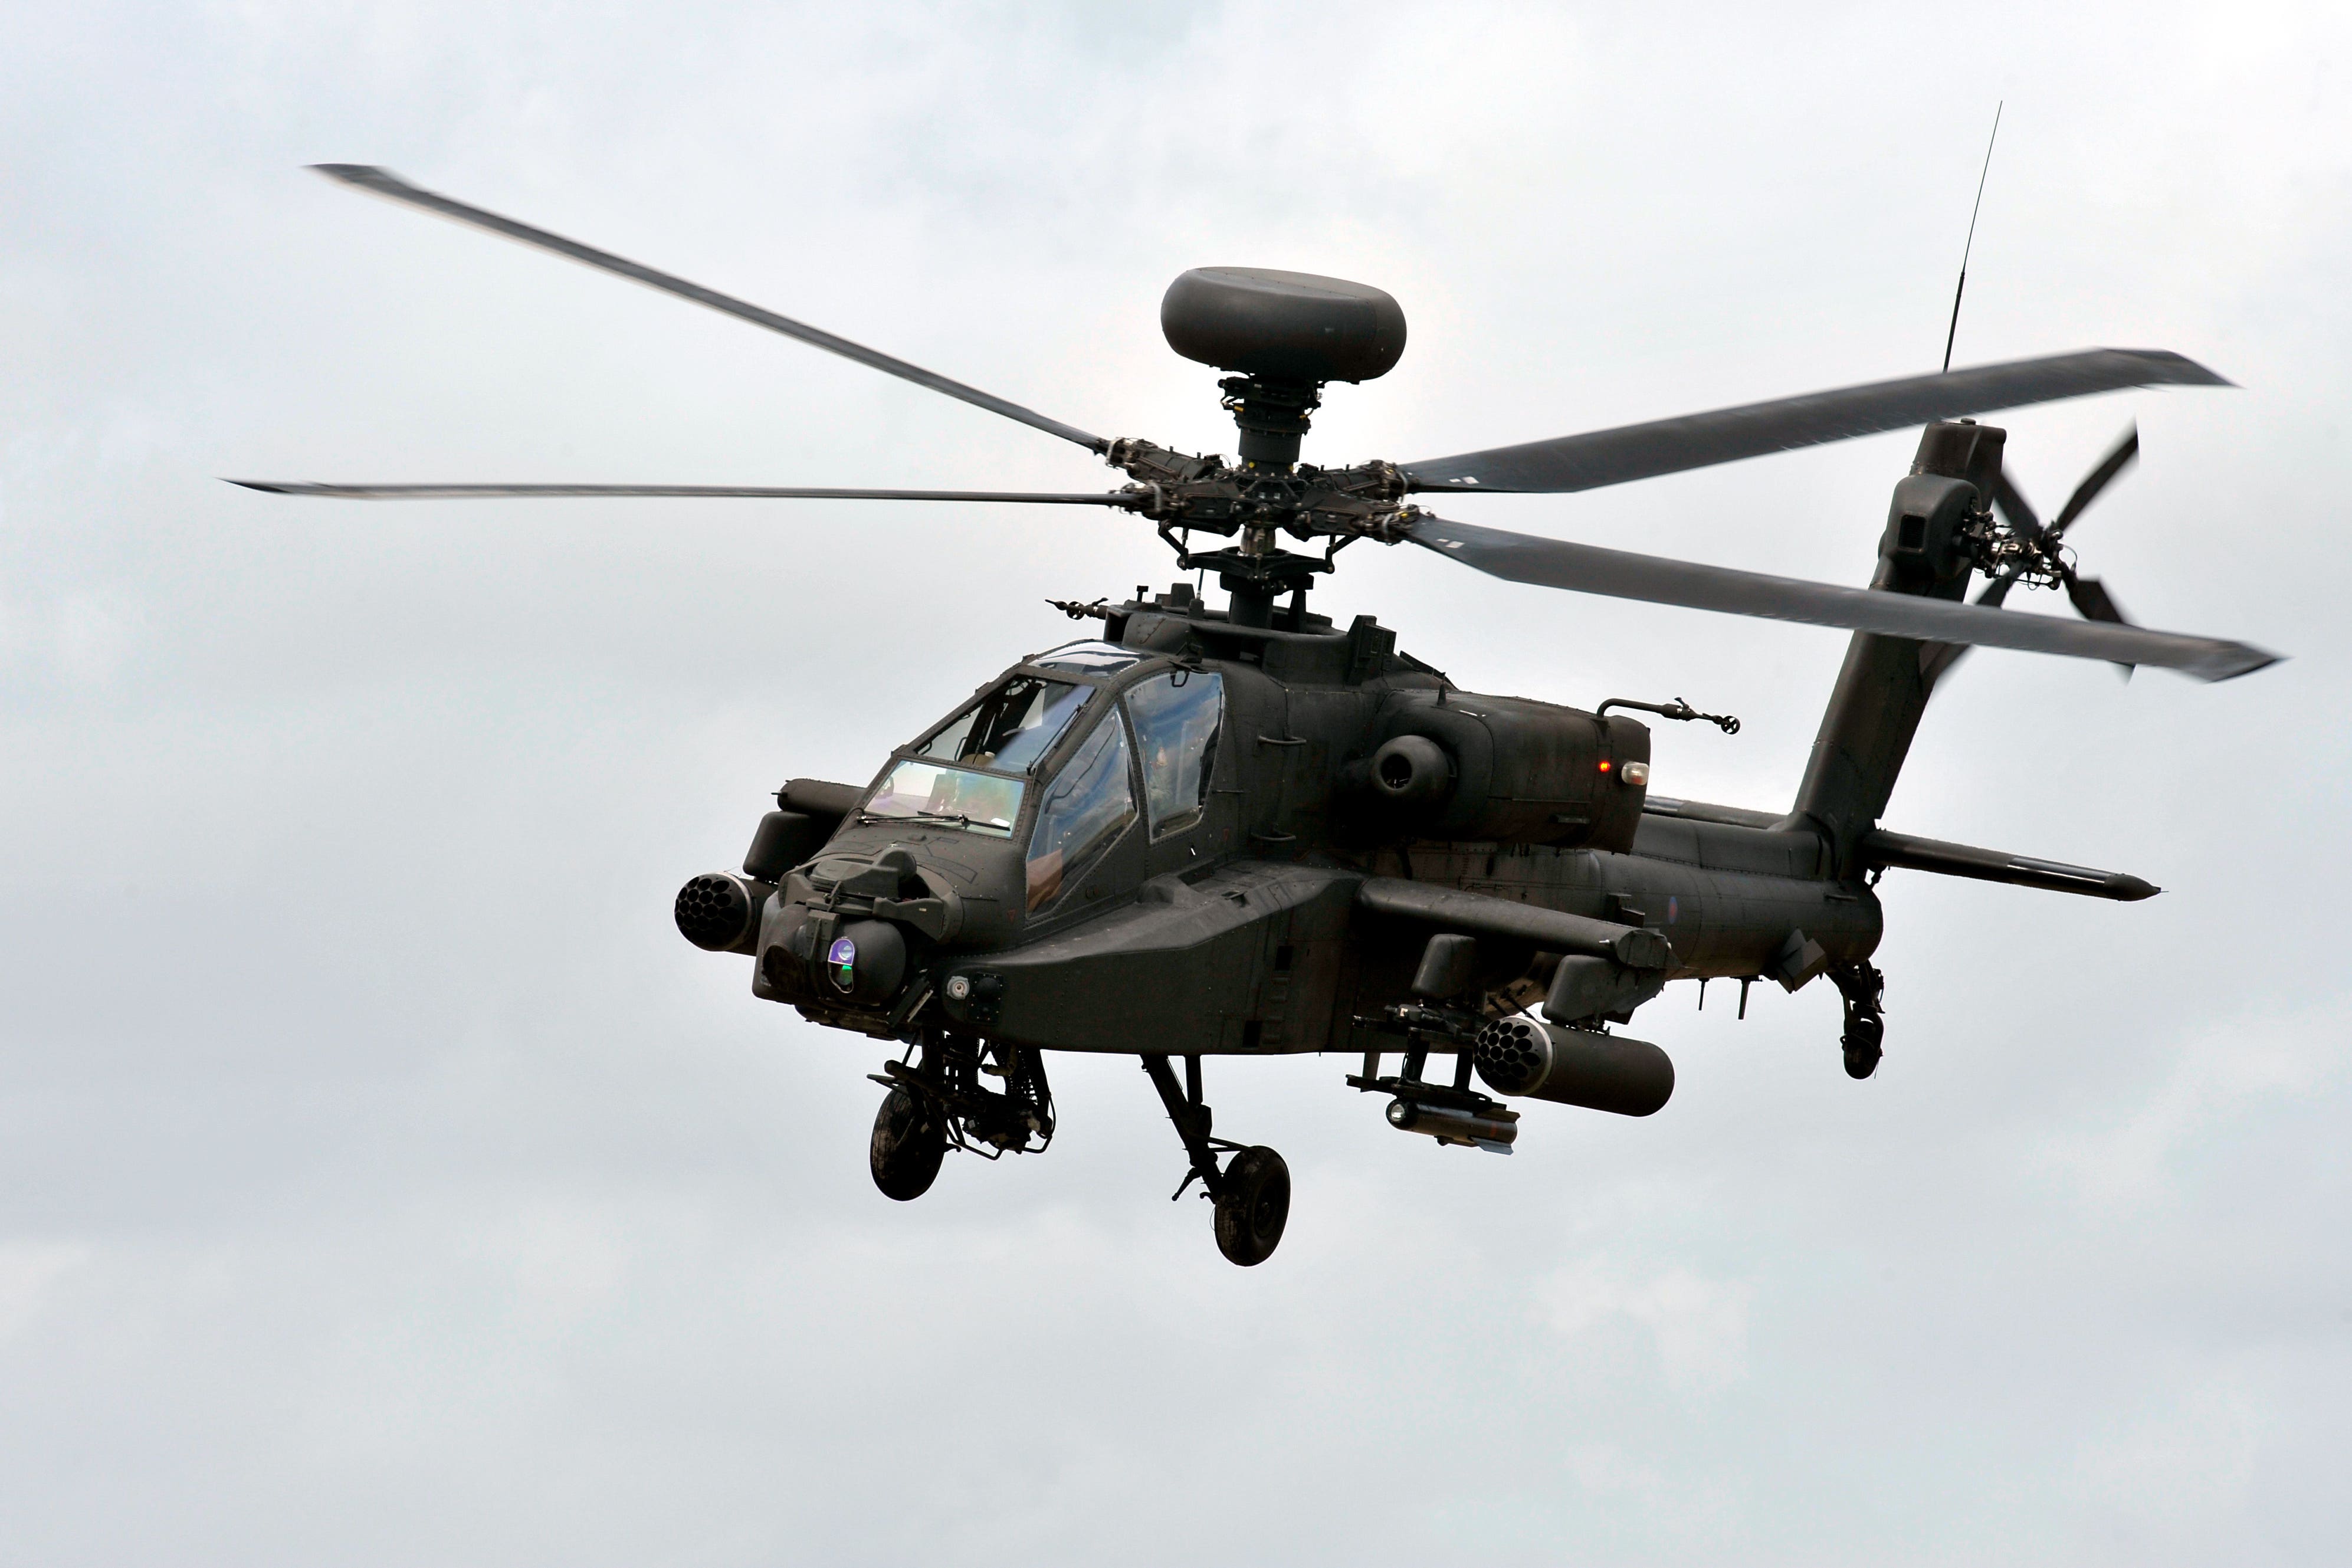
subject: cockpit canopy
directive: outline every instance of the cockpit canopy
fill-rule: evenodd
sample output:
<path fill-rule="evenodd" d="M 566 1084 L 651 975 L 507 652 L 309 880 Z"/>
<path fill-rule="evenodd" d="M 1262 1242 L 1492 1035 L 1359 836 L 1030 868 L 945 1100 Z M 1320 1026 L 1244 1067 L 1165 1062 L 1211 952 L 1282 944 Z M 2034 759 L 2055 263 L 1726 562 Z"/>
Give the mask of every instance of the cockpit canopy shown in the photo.
<path fill-rule="evenodd" d="M 994 837 L 1010 837 L 1019 818 L 1027 786 L 1018 775 L 1028 774 L 1047 755 L 1094 690 L 1090 687 L 1018 674 L 1006 679 L 912 749 L 914 754 L 898 763 L 864 807 L 870 816 L 937 822 Z"/>
<path fill-rule="evenodd" d="M 1178 669 L 1148 676 L 1126 688 L 1118 710 L 1104 716 L 1047 788 L 1039 807 L 1027 859 L 1028 908 L 1042 910 L 1143 816 L 1153 842 L 1187 831 L 1203 819 L 1223 717 L 1223 679 L 1214 672 Z"/>
<path fill-rule="evenodd" d="M 1195 826 L 1203 816 L 1222 724 L 1223 707 L 1223 679 L 1217 673 L 1174 670 L 1146 679 L 1128 689 L 1125 703 L 1138 740 L 1151 833 L 1155 841 Z"/>
<path fill-rule="evenodd" d="M 1148 659 L 1151 655 L 1118 645 L 1097 640 L 1075 642 L 1047 652 L 1028 662 L 1036 668 L 1070 671 L 1097 676 L 1110 676 Z"/>
<path fill-rule="evenodd" d="M 1050 750 L 1091 693 L 1091 688 L 1017 674 L 1004 681 L 965 712 L 938 731 L 918 750 L 919 755 L 1009 773 L 1028 773 Z"/>
<path fill-rule="evenodd" d="M 1083 684 L 1025 672 L 1012 674 L 902 753 L 862 808 L 868 817 L 929 822 L 999 838 L 1016 836 L 1029 795 L 1038 795 L 1026 853 L 1028 909 L 1045 909 L 1141 820 L 1150 842 L 1166 840 L 1196 827 L 1205 816 L 1223 716 L 1223 679 L 1215 672 L 1181 668 L 1126 677 L 1125 672 L 1153 656 L 1108 643 L 1082 641 L 1028 660 L 1027 669 L 1065 671 L 1085 677 Z M 1092 699 L 1107 686 L 1117 691 L 1052 776 L 1037 784 L 1040 767 L 1061 746 Z"/>

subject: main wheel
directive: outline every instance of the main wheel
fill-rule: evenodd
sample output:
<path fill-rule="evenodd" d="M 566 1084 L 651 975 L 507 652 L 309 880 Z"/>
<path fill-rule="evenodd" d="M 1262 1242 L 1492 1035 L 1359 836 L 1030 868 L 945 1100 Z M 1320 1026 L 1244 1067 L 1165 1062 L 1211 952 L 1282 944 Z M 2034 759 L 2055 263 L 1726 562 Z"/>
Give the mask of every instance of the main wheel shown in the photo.
<path fill-rule="evenodd" d="M 1860 1081 L 1873 1076 L 1883 1056 L 1882 1043 L 1885 1030 L 1883 1019 L 1874 1014 L 1858 1014 L 1852 1018 L 1842 1041 L 1845 1070 L 1850 1078 Z"/>
<path fill-rule="evenodd" d="M 1285 1230 L 1292 1189 L 1286 1163 L 1276 1151 L 1261 1145 L 1244 1150 L 1232 1160 L 1223 1176 L 1223 1190 L 1215 1202 L 1215 1233 L 1219 1249 L 1231 1263 L 1248 1268 L 1262 1262 L 1274 1253 Z"/>
<path fill-rule="evenodd" d="M 926 1192 L 936 1178 L 948 1145 L 944 1131 L 932 1118 L 927 1107 L 905 1088 L 894 1088 L 884 1100 L 877 1115 L 869 1145 L 869 1166 L 876 1186 L 887 1196 L 897 1201 L 911 1201 Z"/>

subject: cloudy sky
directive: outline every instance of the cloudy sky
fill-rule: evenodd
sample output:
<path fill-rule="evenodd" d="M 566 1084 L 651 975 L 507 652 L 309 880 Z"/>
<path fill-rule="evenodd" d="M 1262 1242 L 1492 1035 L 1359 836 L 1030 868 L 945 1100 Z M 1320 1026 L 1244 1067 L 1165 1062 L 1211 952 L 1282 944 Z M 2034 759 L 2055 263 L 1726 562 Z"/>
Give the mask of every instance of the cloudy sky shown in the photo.
<path fill-rule="evenodd" d="M 0 7 L 0 1560 L 26 1564 L 1032 1563 L 2330 1562 L 2352 1523 L 2340 1463 L 2352 1435 L 2352 1074 L 2347 1068 L 2346 417 L 2352 389 L 2352 26 L 2334 6 L 1278 6 L 299 5 Z M 2104 343 L 2186 352 L 2243 389 L 2123 395 L 2009 416 L 2012 471 L 2047 512 L 2131 418 L 2145 456 L 2074 535 L 2086 563 L 2140 620 L 2264 643 L 2292 661 L 2226 686 L 1994 652 L 1939 692 L 1888 819 L 1897 828 L 2130 870 L 2168 889 L 2135 907 L 1893 873 L 1885 882 L 1888 1059 L 1874 1083 L 1843 1077 L 1834 994 L 1671 991 L 1640 1018 L 1682 1073 L 1669 1110 L 1638 1123 L 1538 1106 L 1508 1161 L 1394 1134 L 1329 1058 L 1213 1068 L 1220 1129 L 1281 1148 L 1297 1182 L 1288 1238 L 1263 1268 L 1227 1267 L 1132 1059 L 1056 1064 L 1063 1132 L 1045 1159 L 951 1163 L 919 1205 L 882 1200 L 863 1168 L 877 1052 L 750 997 L 746 963 L 695 952 L 669 926 L 677 883 L 734 858 L 783 776 L 853 778 L 1010 659 L 1070 635 L 1045 605 L 1171 575 L 1150 535 L 1115 518 L 759 502 L 334 506 L 233 490 L 215 476 L 1087 488 L 1113 477 L 1055 440 L 625 283 L 330 185 L 300 164 L 364 161 L 827 326 L 1091 428 L 1229 450 L 1213 381 L 1159 341 L 1157 298 L 1182 268 L 1223 262 L 1335 272 L 1391 289 L 1412 321 L 1398 371 L 1330 397 L 1309 457 L 1407 459 L 1934 367 L 1988 121 L 2007 100 L 1956 357 L 1961 363 Z M 1376 614 L 1466 685 L 1566 701 L 1683 695 L 1748 727 L 1656 736 L 1660 791 L 1769 808 L 1790 799 L 1843 643 L 1835 634 L 1542 594 L 1365 547 L 1321 607 Z M 1477 521 L 1793 574 L 1859 582 L 1911 438 L 1898 435 L 1576 498 L 1487 498 Z"/>

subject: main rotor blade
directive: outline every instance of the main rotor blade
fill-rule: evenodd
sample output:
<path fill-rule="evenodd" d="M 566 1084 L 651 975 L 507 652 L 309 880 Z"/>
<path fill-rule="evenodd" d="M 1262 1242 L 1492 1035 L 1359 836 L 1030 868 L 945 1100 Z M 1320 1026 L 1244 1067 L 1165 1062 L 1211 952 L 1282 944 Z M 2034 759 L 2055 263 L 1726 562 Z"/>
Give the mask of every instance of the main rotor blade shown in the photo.
<path fill-rule="evenodd" d="M 1420 513 L 1405 524 L 1405 537 L 1431 550 L 1504 579 L 1628 599 L 1858 630 L 1927 641 L 1968 644 L 2171 668 L 2207 680 L 2227 679 L 2275 663 L 2278 656 L 2239 643 L 2125 626 L 2059 619 L 1881 591 L 1860 590 L 1654 557 L 1470 525 Z"/>
<path fill-rule="evenodd" d="M 2232 385 L 2210 369 L 2168 351 L 2101 348 L 1894 380 L 1403 465 L 1408 489 L 1571 492 L 1979 413 L 2143 385 L 2164 384 Z"/>
<path fill-rule="evenodd" d="M 2125 435 L 2082 482 L 2050 525 L 2048 532 L 2054 537 L 2061 536 L 2108 484 L 2137 459 L 2139 445 L 2136 421 L 2128 426 Z"/>
<path fill-rule="evenodd" d="M 522 241 L 668 292 L 1024 424 L 1098 452 L 1108 449 L 1107 439 L 838 336 L 629 260 L 411 184 L 383 168 L 364 165 L 321 163 L 310 167 L 340 182 Z"/>
<path fill-rule="evenodd" d="M 230 479 L 229 483 L 268 493 L 360 500 L 421 500 L 573 497 L 824 499 L 1097 505 L 1135 509 L 1145 503 L 1143 495 L 1126 492 L 1024 492 L 657 485 L 494 484 L 398 484 L 358 485 Z"/>

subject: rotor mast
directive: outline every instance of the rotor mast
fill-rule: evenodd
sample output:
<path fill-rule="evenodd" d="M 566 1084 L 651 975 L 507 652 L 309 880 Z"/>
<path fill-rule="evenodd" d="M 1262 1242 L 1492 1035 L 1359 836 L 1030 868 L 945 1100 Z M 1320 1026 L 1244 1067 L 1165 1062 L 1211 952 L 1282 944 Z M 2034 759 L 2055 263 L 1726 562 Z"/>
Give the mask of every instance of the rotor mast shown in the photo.
<path fill-rule="evenodd" d="M 1322 384 L 1236 374 L 1221 382 L 1222 406 L 1233 415 L 1239 432 L 1238 450 L 1244 474 L 1263 472 L 1269 479 L 1293 477 L 1302 442 L 1321 399 Z M 1317 562 L 1279 549 L 1279 519 L 1270 511 L 1244 524 L 1238 552 L 1244 564 L 1241 571 L 1220 570 L 1220 584 L 1229 594 L 1228 619 L 1236 626 L 1271 627 L 1275 599 L 1286 588 L 1291 595 L 1293 626 L 1304 629 L 1305 598 Z"/>
<path fill-rule="evenodd" d="M 1372 380 L 1393 367 L 1404 351 L 1404 313 L 1392 297 L 1375 288 L 1338 279 L 1257 268 L 1204 268 L 1181 275 L 1162 300 L 1161 326 L 1171 346 L 1185 357 L 1233 373 L 1221 382 L 1222 404 L 1238 426 L 1240 465 L 1216 477 L 1232 486 L 1238 545 L 1198 557 L 1185 552 L 1188 564 L 1215 569 L 1230 597 L 1228 616 L 1236 626 L 1271 626 L 1276 600 L 1287 592 L 1302 625 L 1306 592 L 1315 573 L 1330 569 L 1330 558 L 1301 555 L 1280 548 L 1279 532 L 1286 526 L 1302 538 L 1329 531 L 1310 525 L 1329 488 L 1323 475 L 1297 464 L 1301 444 L 1328 383 Z"/>

